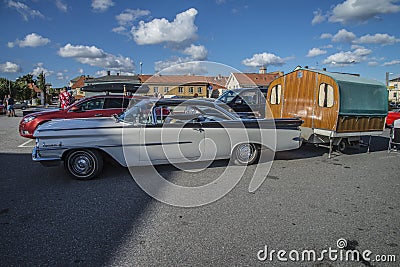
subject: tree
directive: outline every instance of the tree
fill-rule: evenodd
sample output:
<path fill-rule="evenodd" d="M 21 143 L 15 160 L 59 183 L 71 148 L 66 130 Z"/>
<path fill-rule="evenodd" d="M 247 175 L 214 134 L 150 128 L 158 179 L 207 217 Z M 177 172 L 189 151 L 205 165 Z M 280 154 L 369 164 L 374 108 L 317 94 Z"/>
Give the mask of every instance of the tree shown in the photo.
<path fill-rule="evenodd" d="M 5 96 L 11 94 L 14 98 L 16 94 L 16 90 L 14 82 L 11 81 L 4 78 L 0 78 L 0 99 L 4 99 Z"/>
<path fill-rule="evenodd" d="M 8 80 L 4 78 L 0 78 L 0 100 L 2 100 L 6 97 L 5 96 L 9 94 L 9 82 Z"/>
<path fill-rule="evenodd" d="M 16 79 L 15 83 L 16 83 L 18 89 L 17 93 L 16 98 L 20 100 L 25 100 L 30 99 L 34 97 L 36 97 L 36 92 L 33 90 L 29 88 L 28 84 L 33 83 L 35 82 L 32 74 L 29 74 L 25 75 Z"/>
<path fill-rule="evenodd" d="M 47 97 L 46 88 L 46 84 L 45 75 L 43 71 L 38 75 L 37 84 L 38 88 L 41 89 L 44 95 L 44 98 L 43 98 L 46 103 L 46 101 Z M 44 103 L 42 103 L 42 104 L 46 104 Z"/>

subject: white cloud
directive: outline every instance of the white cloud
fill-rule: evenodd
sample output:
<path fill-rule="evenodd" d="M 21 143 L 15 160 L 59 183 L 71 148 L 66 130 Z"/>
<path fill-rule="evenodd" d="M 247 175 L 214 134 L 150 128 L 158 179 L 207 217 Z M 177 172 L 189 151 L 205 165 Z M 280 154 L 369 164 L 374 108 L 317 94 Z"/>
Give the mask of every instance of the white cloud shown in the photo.
<path fill-rule="evenodd" d="M 322 22 L 326 20 L 326 16 L 322 14 L 322 12 L 319 8 L 318 10 L 313 12 L 314 16 L 314 17 L 312 21 L 312 25 L 314 25 Z"/>
<path fill-rule="evenodd" d="M 248 58 L 243 60 L 242 63 L 246 66 L 252 67 L 267 66 L 271 66 L 269 65 L 276 66 L 281 66 L 285 64 L 285 61 L 281 58 L 280 57 L 273 54 L 264 52 L 265 53 L 258 54 L 254 54 L 252 58 Z"/>
<path fill-rule="evenodd" d="M 359 47 L 352 51 L 348 51 L 344 52 L 344 51 L 334 54 L 330 56 L 323 61 L 324 64 L 327 64 L 333 66 L 339 66 L 337 67 L 363 62 L 367 60 L 367 56 L 372 53 L 372 51 L 368 49 L 361 47 Z"/>
<path fill-rule="evenodd" d="M 189 9 L 176 15 L 175 19 L 171 22 L 164 18 L 160 19 L 153 19 L 152 21 L 145 23 L 144 21 L 140 21 L 138 26 L 132 27 L 131 32 L 136 43 L 140 45 L 151 44 L 158 44 L 166 42 L 177 43 L 181 43 L 186 41 L 195 39 L 198 36 L 196 35 L 197 29 L 196 25 L 194 24 L 194 20 L 198 12 L 193 8 Z"/>
<path fill-rule="evenodd" d="M 116 20 L 118 21 L 118 24 L 123 26 L 126 25 L 132 25 L 132 23 L 136 20 L 141 17 L 146 16 L 150 14 L 150 11 L 148 10 L 134 9 L 136 10 L 131 9 L 127 9 L 123 11 L 123 12 L 116 16 Z"/>
<path fill-rule="evenodd" d="M 64 81 L 69 80 L 69 76 L 62 72 L 58 72 L 56 75 L 56 79 L 59 80 L 60 80 Z"/>
<path fill-rule="evenodd" d="M 359 47 L 357 48 L 352 52 L 357 56 L 362 57 L 363 57 L 368 55 L 372 53 L 373 52 L 369 49 L 363 48 L 364 47 Z"/>
<path fill-rule="evenodd" d="M 197 46 L 193 44 L 190 45 L 190 46 L 183 50 L 183 53 L 190 56 L 192 60 L 205 60 L 207 57 L 208 50 L 202 45 L 199 45 Z"/>
<path fill-rule="evenodd" d="M 349 43 L 353 42 L 356 38 L 356 36 L 354 33 L 350 32 L 345 29 L 341 29 L 332 37 L 332 41 L 335 42 L 342 42 Z"/>
<path fill-rule="evenodd" d="M 87 46 L 79 45 L 75 46 L 70 44 L 68 44 L 63 47 L 59 49 L 58 53 L 61 57 L 72 58 L 83 64 L 87 64 L 91 66 L 101 67 L 107 69 L 113 70 L 117 70 L 131 72 L 134 70 L 134 63 L 129 57 L 117 56 L 107 53 L 100 49 L 94 46 Z"/>
<path fill-rule="evenodd" d="M 26 35 L 24 39 L 22 40 L 18 40 L 18 39 L 14 42 L 9 42 L 7 46 L 11 48 L 17 45 L 20 47 L 35 47 L 47 45 L 50 41 L 50 39 L 46 38 L 43 37 L 35 33 L 31 33 L 31 34 Z"/>
<path fill-rule="evenodd" d="M 43 63 L 41 62 L 39 62 L 30 74 L 32 74 L 34 76 L 39 76 L 42 72 L 47 76 L 49 76 L 53 74 L 55 72 L 51 71 L 50 71 L 45 68 Z"/>
<path fill-rule="evenodd" d="M 106 57 L 106 53 L 101 49 L 98 48 L 94 46 L 90 46 L 76 45 L 67 44 L 59 49 L 58 54 L 62 57 L 84 58 L 102 58 Z"/>
<path fill-rule="evenodd" d="M 334 36 L 333 35 L 328 33 L 325 33 L 321 34 L 320 38 L 323 39 L 330 39 Z"/>
<path fill-rule="evenodd" d="M 319 48 L 313 48 L 309 50 L 307 56 L 308 57 L 314 57 L 325 54 L 328 52 L 326 50 L 322 50 Z"/>
<path fill-rule="evenodd" d="M 369 61 L 367 65 L 373 67 L 377 66 L 380 64 L 378 62 L 374 61 L 370 61 L 370 63 Z"/>
<path fill-rule="evenodd" d="M 12 0 L 8 0 L 7 2 L 7 6 L 14 9 L 22 16 L 25 21 L 28 21 L 30 17 L 31 18 L 34 19 L 35 17 L 44 18 L 43 14 L 40 11 L 31 9 L 30 7 L 25 4 L 21 2 L 17 2 Z"/>
<path fill-rule="evenodd" d="M 78 71 L 78 73 L 83 74 L 84 72 L 85 71 L 81 68 L 79 68 Z"/>
<path fill-rule="evenodd" d="M 332 11 L 332 15 L 328 18 L 330 22 L 338 22 L 343 24 L 347 24 L 353 22 L 358 22 L 362 23 L 367 21 L 373 18 L 377 18 L 378 15 L 383 14 L 396 13 L 400 11 L 400 6 L 396 4 L 399 1 L 395 0 L 347 0 L 342 3 L 335 6 Z"/>
<path fill-rule="evenodd" d="M 114 32 L 120 34 L 127 34 L 128 29 L 126 27 L 122 26 L 119 26 L 114 28 L 113 27 L 112 32 Z"/>
<path fill-rule="evenodd" d="M 188 74 L 203 75 L 208 73 L 207 69 L 201 62 L 197 61 L 192 61 L 191 62 L 189 58 L 172 58 L 172 59 L 165 61 L 161 61 L 155 62 L 155 68 L 156 72 L 160 72 L 164 75 L 186 75 Z"/>
<path fill-rule="evenodd" d="M 7 73 L 16 73 L 20 71 L 21 70 L 20 66 L 12 62 L 7 61 L 6 63 L 0 64 L 0 72 Z"/>
<path fill-rule="evenodd" d="M 155 71 L 159 72 L 166 69 L 168 70 L 168 74 L 205 74 L 207 71 L 200 63 L 199 61 L 203 61 L 207 59 L 208 50 L 202 45 L 196 45 L 192 44 L 184 49 L 178 50 L 184 54 L 189 56 L 187 57 L 178 57 L 176 56 L 164 61 L 159 61 L 155 62 Z"/>
<path fill-rule="evenodd" d="M 368 34 L 361 37 L 355 41 L 355 43 L 364 44 L 375 44 L 388 45 L 392 45 L 396 43 L 400 42 L 400 40 L 395 38 L 394 36 L 391 36 L 387 34 L 382 34 L 378 33 L 374 35 L 372 35 Z"/>
<path fill-rule="evenodd" d="M 67 12 L 68 11 L 68 7 L 67 4 L 64 3 L 60 0 L 56 0 L 55 5 L 56 3 L 56 6 L 59 10 L 63 12 Z"/>
<path fill-rule="evenodd" d="M 352 32 L 350 32 L 345 29 L 341 29 L 334 35 L 327 33 L 322 34 L 320 37 L 322 39 L 330 39 L 334 42 L 338 42 L 358 44 L 379 44 L 383 46 L 388 45 L 392 45 L 397 43 L 400 42 L 400 39 L 398 39 L 394 36 L 387 34 L 378 33 L 373 35 L 369 34 L 362 36 L 359 38 Z"/>
<path fill-rule="evenodd" d="M 105 11 L 109 8 L 115 5 L 115 3 L 111 0 L 92 0 L 92 7 L 94 11 L 98 11 L 101 12 Z"/>
<path fill-rule="evenodd" d="M 391 60 L 393 61 L 383 63 L 382 66 L 391 66 L 400 64 L 400 60 Z"/>

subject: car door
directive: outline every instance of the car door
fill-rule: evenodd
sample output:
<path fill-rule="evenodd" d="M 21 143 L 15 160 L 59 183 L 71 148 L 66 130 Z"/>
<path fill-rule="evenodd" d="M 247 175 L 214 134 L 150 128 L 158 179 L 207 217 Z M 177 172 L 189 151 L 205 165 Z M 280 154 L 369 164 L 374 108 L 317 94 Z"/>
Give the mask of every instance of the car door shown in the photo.
<path fill-rule="evenodd" d="M 66 118 L 81 118 L 96 117 L 100 117 L 104 116 L 104 106 L 105 98 L 103 97 L 97 97 L 95 98 L 89 99 L 78 104 L 73 106 L 69 107 L 67 112 L 66 113 Z"/>
<path fill-rule="evenodd" d="M 186 109 L 186 107 L 180 107 L 176 110 L 175 107 L 163 107 L 160 112 L 157 107 L 153 109 L 153 123 L 141 128 L 140 136 L 141 140 L 141 143 L 144 147 L 140 155 L 140 160 L 144 161 L 148 160 L 153 161 L 166 160 L 171 163 L 178 162 L 189 162 L 200 158 L 204 150 L 204 130 L 201 123 L 194 118 L 198 115 L 195 113 L 193 114 L 185 113 L 185 119 L 181 119 L 178 121 L 166 120 L 180 112 L 179 109 Z M 170 112 L 166 112 L 167 109 L 175 109 L 174 115 Z M 165 114 L 165 120 L 161 115 L 160 119 L 160 114 Z"/>

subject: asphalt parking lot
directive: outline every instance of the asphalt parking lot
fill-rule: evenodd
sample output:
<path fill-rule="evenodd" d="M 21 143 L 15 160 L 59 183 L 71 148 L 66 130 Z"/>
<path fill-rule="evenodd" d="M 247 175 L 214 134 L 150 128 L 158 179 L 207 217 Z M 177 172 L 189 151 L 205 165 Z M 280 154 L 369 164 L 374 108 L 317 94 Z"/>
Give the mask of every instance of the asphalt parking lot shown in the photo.
<path fill-rule="evenodd" d="M 128 170 L 111 163 L 106 165 L 102 176 L 92 181 L 77 181 L 68 177 L 62 167 L 46 168 L 32 161 L 30 153 L 34 142 L 18 136 L 18 123 L 23 113 L 16 111 L 20 117 L 10 118 L 0 115 L 0 167 L 2 175 L 0 181 L 0 266 L 28 265 L 139 266 L 357 266 L 398 266 L 400 259 L 400 153 L 387 153 L 388 140 L 387 135 L 372 138 L 371 153 L 366 153 L 366 147 L 356 147 L 343 154 L 336 152 L 328 160 L 328 149 L 307 145 L 298 150 L 277 154 L 268 177 L 257 191 L 249 194 L 248 187 L 254 166 L 250 166 L 245 175 L 232 191 L 218 201 L 196 208 L 183 208 L 166 205 L 148 196 L 132 179 Z M 217 161 L 209 168 L 199 173 L 188 173 L 167 165 L 157 167 L 158 171 L 169 176 L 174 183 L 206 184 L 226 168 L 227 161 Z M 351 250 L 361 252 L 369 250 L 371 261 L 361 259 L 357 262 L 341 259 L 329 260 L 327 254 L 319 261 L 297 261 L 288 259 L 290 251 L 314 250 L 318 253 L 331 248 L 345 252 Z M 269 252 L 276 250 L 272 257 L 260 262 L 267 246 Z M 396 257 L 396 262 L 378 262 L 377 255 L 387 260 Z M 340 238 L 346 240 L 347 245 L 339 249 L 337 242 Z M 280 260 L 277 255 L 278 249 L 287 251 Z"/>

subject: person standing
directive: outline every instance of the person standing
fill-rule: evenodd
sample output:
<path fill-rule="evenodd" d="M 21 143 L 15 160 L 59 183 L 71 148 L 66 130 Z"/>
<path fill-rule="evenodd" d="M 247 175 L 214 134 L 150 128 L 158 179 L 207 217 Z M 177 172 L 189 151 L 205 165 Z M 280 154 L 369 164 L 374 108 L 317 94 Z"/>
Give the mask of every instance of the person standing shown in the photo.
<path fill-rule="evenodd" d="M 3 98 L 4 109 L 7 114 L 8 109 L 7 108 L 7 103 L 9 96 L 10 95 L 5 95 L 4 100 Z"/>
<path fill-rule="evenodd" d="M 14 99 L 9 95 L 6 102 L 7 104 L 8 117 L 14 117 L 16 116 L 15 113 L 14 105 L 15 103 Z"/>
<path fill-rule="evenodd" d="M 71 97 L 65 86 L 59 96 L 60 107 L 63 109 L 64 109 L 70 105 L 71 103 Z"/>

